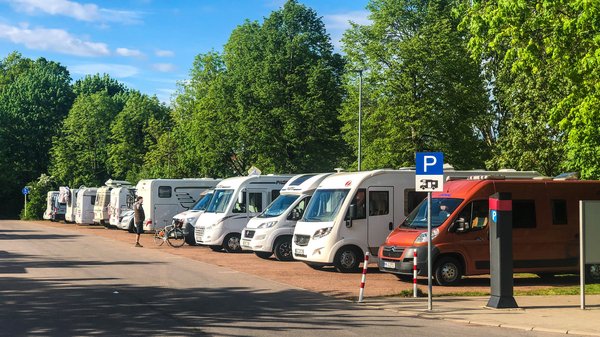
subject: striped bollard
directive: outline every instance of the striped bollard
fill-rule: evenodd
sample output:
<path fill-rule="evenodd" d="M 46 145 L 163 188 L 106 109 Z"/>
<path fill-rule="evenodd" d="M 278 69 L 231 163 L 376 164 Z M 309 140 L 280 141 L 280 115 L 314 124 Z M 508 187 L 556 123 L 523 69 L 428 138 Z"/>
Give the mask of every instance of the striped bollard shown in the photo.
<path fill-rule="evenodd" d="M 418 250 L 414 249 L 413 260 L 413 288 L 414 298 L 418 297 L 417 290 L 417 251 Z"/>
<path fill-rule="evenodd" d="M 360 287 L 359 296 L 358 302 L 361 303 L 363 300 L 364 286 L 365 286 L 367 270 L 368 268 L 369 252 L 365 252 L 364 262 Z"/>

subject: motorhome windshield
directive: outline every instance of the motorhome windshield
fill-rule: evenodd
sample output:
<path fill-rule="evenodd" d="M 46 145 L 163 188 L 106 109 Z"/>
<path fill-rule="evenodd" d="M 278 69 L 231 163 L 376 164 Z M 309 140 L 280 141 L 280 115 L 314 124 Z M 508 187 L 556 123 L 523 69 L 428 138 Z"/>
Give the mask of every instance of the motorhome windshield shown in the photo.
<path fill-rule="evenodd" d="M 214 193 L 212 198 L 205 212 L 212 213 L 221 213 L 225 212 L 230 201 L 233 195 L 234 191 L 233 189 L 217 189 Z"/>
<path fill-rule="evenodd" d="M 285 195 L 279 195 L 261 214 L 256 217 L 260 218 L 264 218 L 277 217 L 283 213 L 298 199 L 299 195 L 291 195 L 287 194 Z"/>
<path fill-rule="evenodd" d="M 310 222 L 318 222 L 333 221 L 337 214 L 338 214 L 342 204 L 349 192 L 349 189 L 317 189 L 314 194 L 309 203 L 303 217 L 303 221 Z"/>
<path fill-rule="evenodd" d="M 464 199 L 446 198 L 432 198 L 431 205 L 431 224 L 432 228 L 440 226 L 455 210 Z M 411 212 L 402 224 L 401 227 L 418 228 L 427 228 L 427 210 L 428 200 L 425 199 Z"/>
<path fill-rule="evenodd" d="M 201 211 L 206 210 L 212 198 L 213 194 L 214 193 L 208 193 L 201 197 L 201 198 L 194 206 L 192 209 L 192 210 Z"/>

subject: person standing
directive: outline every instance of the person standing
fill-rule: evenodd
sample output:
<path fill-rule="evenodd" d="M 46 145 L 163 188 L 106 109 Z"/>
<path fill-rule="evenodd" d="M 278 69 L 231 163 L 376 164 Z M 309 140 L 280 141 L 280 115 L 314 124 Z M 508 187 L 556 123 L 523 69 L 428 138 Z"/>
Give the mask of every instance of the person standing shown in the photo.
<path fill-rule="evenodd" d="M 143 207 L 143 198 L 142 196 L 138 196 L 133 206 L 134 210 L 134 221 L 136 232 L 136 240 L 135 247 L 142 247 L 142 246 L 139 242 L 141 234 L 143 231 L 143 223 L 145 219 L 145 213 Z"/>

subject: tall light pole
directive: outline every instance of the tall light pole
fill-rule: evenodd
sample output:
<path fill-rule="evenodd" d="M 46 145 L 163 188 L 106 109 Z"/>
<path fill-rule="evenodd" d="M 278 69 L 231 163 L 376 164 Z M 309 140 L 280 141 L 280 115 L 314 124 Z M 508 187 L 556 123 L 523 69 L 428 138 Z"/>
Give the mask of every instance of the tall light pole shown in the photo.
<path fill-rule="evenodd" d="M 362 157 L 361 148 L 362 123 L 362 84 L 363 76 L 362 78 L 363 70 L 364 69 L 360 69 L 355 71 L 358 72 L 359 76 L 359 99 L 358 120 L 358 171 L 361 171 L 361 161 Z"/>

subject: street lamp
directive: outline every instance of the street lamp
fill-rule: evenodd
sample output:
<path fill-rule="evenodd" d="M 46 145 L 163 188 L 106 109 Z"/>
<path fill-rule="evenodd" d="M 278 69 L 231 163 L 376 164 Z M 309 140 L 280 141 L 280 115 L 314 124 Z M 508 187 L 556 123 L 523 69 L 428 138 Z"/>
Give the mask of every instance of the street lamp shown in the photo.
<path fill-rule="evenodd" d="M 359 98 L 358 121 L 358 171 L 361 171 L 361 158 L 362 160 L 361 145 L 362 123 L 362 85 L 363 77 L 362 77 L 364 69 L 356 69 L 358 70 L 353 70 L 353 72 L 357 72 L 359 75 Z"/>

